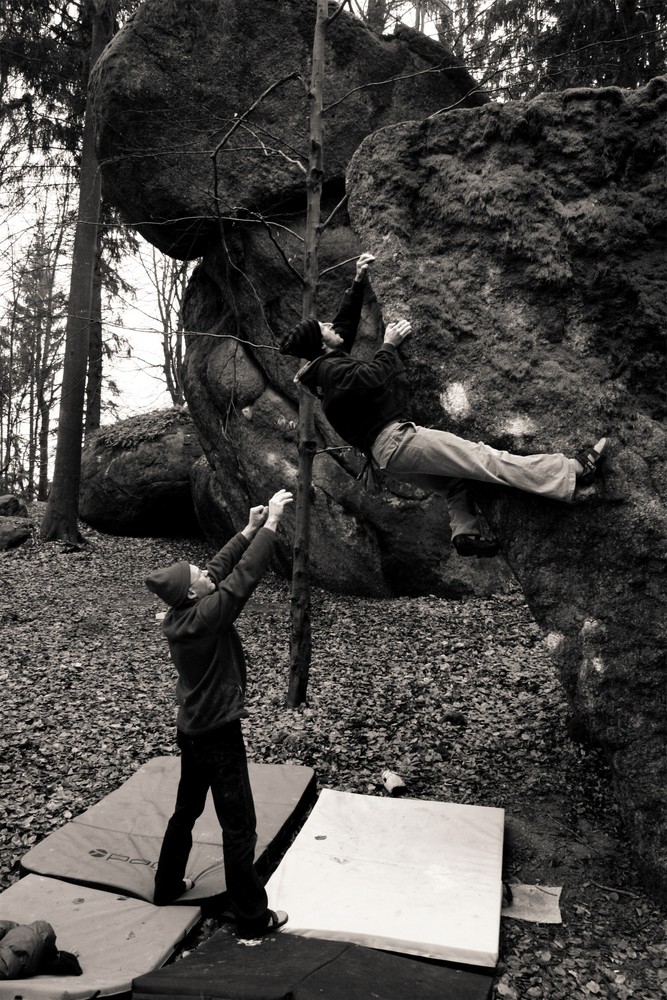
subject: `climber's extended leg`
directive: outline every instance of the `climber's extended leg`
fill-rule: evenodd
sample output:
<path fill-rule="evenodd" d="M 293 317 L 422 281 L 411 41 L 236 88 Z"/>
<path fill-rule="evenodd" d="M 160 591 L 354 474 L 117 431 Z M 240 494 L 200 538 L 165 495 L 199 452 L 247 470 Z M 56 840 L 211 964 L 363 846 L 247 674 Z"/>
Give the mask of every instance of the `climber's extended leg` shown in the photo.
<path fill-rule="evenodd" d="M 420 427 L 413 424 L 396 422 L 383 430 L 373 445 L 373 453 L 381 468 L 385 468 L 388 474 L 401 478 L 407 475 L 421 474 L 482 481 L 500 485 L 507 485 L 538 495 L 569 502 L 574 498 L 577 472 L 583 470 L 579 462 L 559 453 L 548 454 L 518 455 L 494 448 L 481 442 L 468 441 L 449 432 Z"/>

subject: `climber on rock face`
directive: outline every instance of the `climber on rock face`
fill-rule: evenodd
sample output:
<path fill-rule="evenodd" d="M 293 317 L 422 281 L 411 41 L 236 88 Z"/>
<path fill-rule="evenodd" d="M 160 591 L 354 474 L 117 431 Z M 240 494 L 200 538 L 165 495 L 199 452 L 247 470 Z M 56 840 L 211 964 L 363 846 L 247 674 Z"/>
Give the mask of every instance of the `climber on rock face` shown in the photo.
<path fill-rule="evenodd" d="M 367 269 L 374 256 L 364 252 L 357 260 L 355 280 L 344 296 L 338 311 L 331 323 L 308 319 L 297 324 L 282 341 L 280 352 L 309 361 L 294 378 L 321 401 L 323 412 L 334 429 L 346 442 L 362 451 L 378 467 L 392 477 L 444 496 L 449 508 L 453 546 L 461 556 L 491 557 L 500 550 L 497 540 L 485 538 L 468 488 L 470 480 L 511 486 L 530 493 L 571 503 L 578 485 L 592 482 L 607 442 L 604 437 L 572 458 L 560 453 L 519 455 L 497 450 L 481 442 L 468 441 L 449 432 L 419 426 L 405 419 L 393 384 L 399 365 L 398 349 L 411 332 L 411 324 L 403 319 L 387 324 L 384 341 L 371 362 L 363 362 L 350 357 L 360 319 Z"/>

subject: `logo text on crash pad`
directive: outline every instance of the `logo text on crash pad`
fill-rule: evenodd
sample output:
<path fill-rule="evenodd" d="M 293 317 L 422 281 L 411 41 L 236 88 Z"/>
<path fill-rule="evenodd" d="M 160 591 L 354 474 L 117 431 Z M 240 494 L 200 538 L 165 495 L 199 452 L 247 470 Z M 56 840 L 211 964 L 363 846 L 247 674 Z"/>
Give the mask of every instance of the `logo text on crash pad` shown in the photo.
<path fill-rule="evenodd" d="M 142 858 L 132 858 L 127 855 L 111 852 L 101 848 L 91 849 L 88 853 L 90 857 L 109 862 L 117 862 L 145 866 L 156 869 L 157 867 L 157 861 L 152 861 Z"/>

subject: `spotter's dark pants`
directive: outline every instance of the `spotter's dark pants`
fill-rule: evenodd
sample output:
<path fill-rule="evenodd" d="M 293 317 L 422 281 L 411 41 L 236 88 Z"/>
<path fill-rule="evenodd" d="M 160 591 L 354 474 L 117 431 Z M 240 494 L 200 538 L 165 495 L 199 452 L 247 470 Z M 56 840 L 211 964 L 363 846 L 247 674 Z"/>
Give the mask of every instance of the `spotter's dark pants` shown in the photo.
<path fill-rule="evenodd" d="M 192 843 L 192 831 L 196 821 L 203 811 L 207 794 L 210 787 L 217 816 L 221 826 L 226 885 L 232 908 L 236 916 L 239 937 L 252 937 L 265 929 L 268 920 L 267 895 L 253 865 L 256 841 L 256 817 L 248 773 L 247 761 L 240 720 L 236 720 L 219 729 L 202 735 L 188 736 L 177 729 L 177 742 L 181 752 L 181 770 L 175 809 L 167 827 L 159 858 L 155 881 L 155 903 L 168 903 L 183 892 L 183 880 Z"/>

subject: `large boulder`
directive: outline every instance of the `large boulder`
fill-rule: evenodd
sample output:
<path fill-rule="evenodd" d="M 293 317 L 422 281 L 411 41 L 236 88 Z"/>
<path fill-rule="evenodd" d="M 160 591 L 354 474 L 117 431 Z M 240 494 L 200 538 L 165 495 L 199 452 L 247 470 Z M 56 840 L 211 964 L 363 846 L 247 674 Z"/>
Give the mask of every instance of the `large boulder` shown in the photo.
<path fill-rule="evenodd" d="M 25 502 L 15 495 L 8 494 L 0 496 L 0 552 L 19 546 L 32 537 L 34 529 L 34 522 L 28 518 L 28 511 Z"/>
<path fill-rule="evenodd" d="M 12 494 L 7 494 L 0 497 L 0 517 L 12 516 L 23 517 L 28 517 L 27 507 L 24 501 Z"/>
<path fill-rule="evenodd" d="M 97 431 L 87 440 L 82 459 L 79 513 L 82 520 L 93 527 L 112 534 L 139 536 L 170 536 L 187 537 L 201 534 L 194 508 L 190 483 L 191 468 L 203 453 L 188 414 L 179 409 L 155 411 L 146 417 L 134 417 Z"/>
<path fill-rule="evenodd" d="M 348 174 L 351 221 L 363 244 L 378 255 L 372 284 L 385 318 L 404 317 L 412 321 L 414 334 L 402 350 L 408 372 L 414 419 L 521 453 L 557 450 L 570 454 L 603 434 L 610 436 L 609 456 L 598 484 L 580 492 L 573 506 L 540 500 L 513 490 L 487 487 L 479 493 L 482 509 L 501 539 L 504 553 L 545 633 L 571 701 L 575 728 L 610 754 L 621 806 L 650 886 L 664 898 L 667 893 L 667 804 L 665 559 L 667 547 L 664 330 L 667 326 L 667 275 L 665 267 L 667 79 L 660 78 L 637 92 L 576 90 L 542 97 L 525 104 L 494 105 L 385 129 L 366 140 L 355 155 Z"/>
<path fill-rule="evenodd" d="M 305 204 L 305 176 L 309 147 L 308 92 L 316 8 L 312 0 L 194 0 L 146 0 L 105 50 L 90 78 L 98 129 L 98 155 L 102 165 L 105 193 L 148 240 L 172 256 L 193 259 L 220 245 L 220 225 L 235 219 L 260 229 L 260 212 L 274 221 L 277 213 L 290 217 Z M 336 199 L 342 195 L 345 169 L 359 142 L 372 131 L 391 123 L 436 112 L 442 107 L 463 100 L 470 106 L 486 101 L 460 62 L 445 48 L 408 29 L 394 37 L 380 37 L 348 14 L 342 14 L 328 27 L 324 81 L 325 187 Z M 303 253 L 295 242 L 291 251 L 299 260 Z"/>
<path fill-rule="evenodd" d="M 277 354 L 278 339 L 301 315 L 302 284 L 297 275 L 303 253 L 308 104 L 303 79 L 309 79 L 315 6 L 310 0 L 260 1 L 250 6 L 231 0 L 203 3 L 147 0 L 106 50 L 93 72 L 92 91 L 98 118 L 98 144 L 106 194 L 150 241 L 175 256 L 203 256 L 189 286 L 183 312 L 188 344 L 183 375 L 187 403 L 210 467 L 200 463 L 192 483 L 199 520 L 212 540 L 221 540 L 245 517 L 249 505 L 265 500 L 279 485 L 295 488 L 297 397 L 293 362 Z M 512 576 L 503 562 L 464 560 L 451 551 L 449 521 L 443 500 L 401 487 L 370 498 L 357 481 L 361 460 L 341 443 L 318 414 L 319 451 L 314 468 L 312 569 L 316 583 L 347 592 L 380 595 L 391 593 L 486 594 L 508 586 Z M 358 142 L 379 126 L 435 112 L 454 103 L 483 104 L 470 76 L 445 48 L 406 28 L 393 37 L 378 37 L 351 16 L 342 13 L 329 27 L 326 81 L 324 219 L 343 196 L 345 171 Z M 343 207 L 322 234 L 319 305 L 332 312 L 355 270 L 349 262 L 360 251 Z M 369 356 L 377 346 L 378 311 L 370 294 L 359 340 L 359 354 Z M 293 523 L 288 514 L 282 563 L 289 564 Z M 246 119 L 242 116 L 275 82 L 287 80 L 262 99 Z M 214 159 L 211 154 L 233 125 L 239 125 Z"/>
<path fill-rule="evenodd" d="M 5 551 L 19 546 L 32 537 L 34 532 L 34 521 L 26 517 L 14 517 L 10 515 L 5 515 L 0 517 L 0 551 Z"/>

